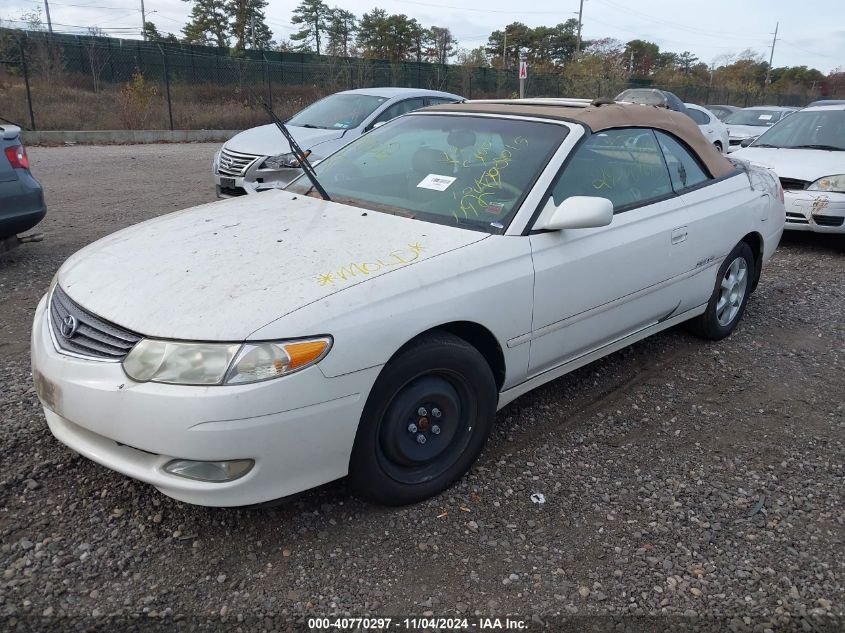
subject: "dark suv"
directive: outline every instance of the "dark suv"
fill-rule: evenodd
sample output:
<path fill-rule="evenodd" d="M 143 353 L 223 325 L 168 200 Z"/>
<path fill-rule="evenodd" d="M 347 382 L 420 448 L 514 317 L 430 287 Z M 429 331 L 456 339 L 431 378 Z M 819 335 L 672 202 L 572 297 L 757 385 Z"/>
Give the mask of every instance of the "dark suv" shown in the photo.
<path fill-rule="evenodd" d="M 47 213 L 41 184 L 32 176 L 27 155 L 20 136 L 20 128 L 14 125 L 0 124 L 0 251 L 4 250 L 3 242 L 14 241 L 15 236 L 31 229 L 41 221 Z"/>

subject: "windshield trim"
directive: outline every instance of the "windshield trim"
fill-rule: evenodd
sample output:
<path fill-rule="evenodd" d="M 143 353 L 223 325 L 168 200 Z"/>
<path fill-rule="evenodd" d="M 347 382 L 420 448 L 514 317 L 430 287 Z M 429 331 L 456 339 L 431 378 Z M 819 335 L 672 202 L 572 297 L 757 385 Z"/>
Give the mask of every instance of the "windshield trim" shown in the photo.
<path fill-rule="evenodd" d="M 499 227 L 487 222 L 476 226 L 460 223 L 455 224 L 450 216 L 441 216 L 445 221 L 431 221 L 431 223 L 440 224 L 497 235 L 505 234 L 523 209 L 524 205 L 535 189 L 538 182 L 573 131 L 573 125 L 584 126 L 580 122 L 572 120 L 511 114 L 443 111 L 430 111 L 416 110 L 392 119 L 388 124 L 406 117 L 427 116 L 438 116 L 443 117 L 466 116 L 477 118 L 485 118 L 526 121 L 563 127 L 566 131 L 560 144 L 551 150 L 543 162 L 539 162 L 533 178 L 525 188 L 512 213 L 510 219 Z M 359 201 L 349 196 L 337 194 L 338 199 L 344 204 L 358 208 L 423 221 L 430 221 L 421 217 L 426 212 L 408 211 L 409 217 L 398 212 L 391 212 L 368 207 L 366 201 Z M 283 188 L 296 193 L 290 189 L 303 178 L 305 174 L 300 174 Z M 338 152 L 370 134 L 372 130 L 362 135 L 346 146 L 338 150 Z M 353 200 L 357 203 L 352 205 Z"/>

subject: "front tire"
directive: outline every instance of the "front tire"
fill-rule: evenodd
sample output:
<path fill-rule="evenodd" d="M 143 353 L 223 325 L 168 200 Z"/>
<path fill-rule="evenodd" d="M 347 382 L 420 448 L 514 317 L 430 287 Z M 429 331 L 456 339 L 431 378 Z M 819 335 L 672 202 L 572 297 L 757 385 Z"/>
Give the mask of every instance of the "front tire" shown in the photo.
<path fill-rule="evenodd" d="M 690 322 L 690 328 L 697 335 L 710 340 L 722 340 L 731 334 L 742 317 L 751 291 L 755 272 L 755 260 L 751 249 L 747 243 L 741 241 L 731 252 L 721 265 L 713 292 L 704 313 Z"/>
<path fill-rule="evenodd" d="M 462 339 L 446 332 L 432 332 L 410 343 L 385 365 L 370 394 L 361 419 L 352 452 L 349 471 L 350 486 L 361 497 L 384 505 L 402 505 L 417 502 L 438 494 L 467 472 L 480 453 L 489 435 L 495 416 L 497 397 L 496 383 L 489 365 L 478 350 Z"/>

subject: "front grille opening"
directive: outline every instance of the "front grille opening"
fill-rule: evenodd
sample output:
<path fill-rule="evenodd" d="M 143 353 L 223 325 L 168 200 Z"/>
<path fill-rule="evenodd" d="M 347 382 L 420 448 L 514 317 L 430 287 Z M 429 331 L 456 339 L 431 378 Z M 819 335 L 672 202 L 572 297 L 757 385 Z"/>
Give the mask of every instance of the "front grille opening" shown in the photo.
<path fill-rule="evenodd" d="M 845 217 L 837 216 L 818 215 L 814 215 L 813 219 L 816 224 L 820 226 L 833 227 L 838 227 L 842 226 L 845 221 Z"/>
<path fill-rule="evenodd" d="M 780 178 L 781 187 L 785 190 L 804 190 L 811 183 L 808 181 L 791 178 Z"/>
<path fill-rule="evenodd" d="M 223 148 L 221 151 L 217 167 L 218 173 L 222 175 L 235 177 L 244 175 L 246 171 L 260 156 L 240 153 Z"/>
<path fill-rule="evenodd" d="M 121 361 L 143 336 L 100 318 L 77 305 L 57 284 L 50 299 L 50 324 L 54 339 L 60 349 L 72 354 L 99 360 Z M 75 326 L 68 337 L 62 326 L 66 323 L 71 323 Z"/>

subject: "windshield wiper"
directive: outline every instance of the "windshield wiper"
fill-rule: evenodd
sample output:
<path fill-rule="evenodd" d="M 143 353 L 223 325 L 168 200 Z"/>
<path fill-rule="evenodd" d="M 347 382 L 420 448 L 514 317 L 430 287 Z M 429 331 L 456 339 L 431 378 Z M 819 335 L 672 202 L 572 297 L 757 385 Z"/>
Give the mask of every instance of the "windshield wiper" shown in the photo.
<path fill-rule="evenodd" d="M 313 167 L 308 160 L 308 155 L 311 152 L 304 152 L 295 140 L 279 117 L 273 111 L 266 102 L 262 99 L 262 105 L 271 118 L 288 142 L 292 151 L 293 151 L 299 161 L 300 165 L 311 183 L 314 189 L 316 189 L 322 198 L 327 201 L 331 200 L 328 194 L 319 182 L 314 171 Z"/>
<path fill-rule="evenodd" d="M 835 151 L 845 151 L 845 148 L 826 144 L 805 144 L 801 145 L 787 146 L 787 148 L 792 149 L 813 149 Z"/>
<path fill-rule="evenodd" d="M 299 127 L 307 128 L 312 129 L 325 129 L 325 128 L 308 123 L 307 123 L 300 126 Z"/>
<path fill-rule="evenodd" d="M 766 148 L 781 148 L 784 146 L 780 146 L 769 144 L 754 144 L 750 146 L 753 147 L 761 148 L 759 147 Z"/>

